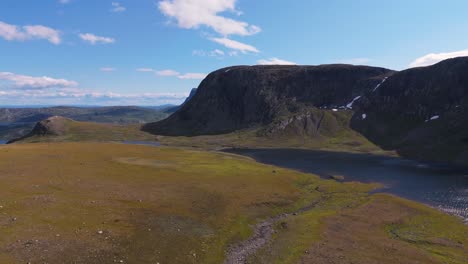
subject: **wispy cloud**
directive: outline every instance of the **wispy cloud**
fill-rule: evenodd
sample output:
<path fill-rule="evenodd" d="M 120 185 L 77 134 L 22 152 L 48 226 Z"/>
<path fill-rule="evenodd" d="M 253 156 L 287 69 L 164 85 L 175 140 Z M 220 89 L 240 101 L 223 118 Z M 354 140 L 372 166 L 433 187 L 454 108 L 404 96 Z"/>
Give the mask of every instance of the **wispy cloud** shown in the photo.
<path fill-rule="evenodd" d="M 461 57 L 468 56 L 468 48 L 467 50 L 463 50 L 451 52 L 441 53 L 431 53 L 418 58 L 412 62 L 410 63 L 409 67 L 419 67 L 432 65 L 444 60 L 457 57 Z"/>
<path fill-rule="evenodd" d="M 206 78 L 207 74 L 201 73 L 187 73 L 185 74 L 184 74 L 177 76 L 179 79 L 191 79 L 200 80 Z"/>
<path fill-rule="evenodd" d="M 175 20 L 176 20 L 178 26 L 185 29 L 197 29 L 201 26 L 205 26 L 224 36 L 231 35 L 237 35 L 244 36 L 257 34 L 261 31 L 260 27 L 241 21 L 222 16 L 221 13 L 226 12 L 231 12 L 241 16 L 241 12 L 236 10 L 236 4 L 237 0 L 221 0 L 217 1 L 209 0 L 199 0 L 195 1 L 191 0 L 163 0 L 158 3 L 159 10 L 165 15 Z"/>
<path fill-rule="evenodd" d="M 67 4 L 71 2 L 71 0 L 59 0 L 57 1 L 61 4 Z"/>
<path fill-rule="evenodd" d="M 105 72 L 112 72 L 116 71 L 116 69 L 112 67 L 104 67 L 100 68 L 100 71 Z"/>
<path fill-rule="evenodd" d="M 74 87 L 78 85 L 78 83 L 74 81 L 70 81 L 65 79 L 58 79 L 50 77 L 45 76 L 39 77 L 35 77 L 26 75 L 22 75 L 9 72 L 0 72 L 0 79 L 7 82 L 17 89 L 44 89 L 57 87 L 61 88 L 66 87 Z"/>
<path fill-rule="evenodd" d="M 153 73 L 158 76 L 167 77 L 177 77 L 177 78 L 185 80 L 190 79 L 204 79 L 207 75 L 208 74 L 202 73 L 187 73 L 183 74 L 177 71 L 169 69 L 163 70 L 157 70 L 150 68 L 139 68 L 135 71 L 142 72 L 148 72 Z"/>
<path fill-rule="evenodd" d="M 179 76 L 180 74 L 179 72 L 172 70 L 163 70 L 159 71 L 155 71 L 155 73 L 159 76 Z"/>
<path fill-rule="evenodd" d="M 207 56 L 210 57 L 214 57 L 221 58 L 225 56 L 225 52 L 221 50 L 217 49 L 211 51 L 199 50 L 194 50 L 192 53 L 193 56 L 199 56 L 203 57 Z"/>
<path fill-rule="evenodd" d="M 111 12 L 120 13 L 126 11 L 126 7 L 122 6 L 121 3 L 117 2 L 112 2 L 111 5 L 112 5 Z"/>
<path fill-rule="evenodd" d="M 136 71 L 141 72 L 153 72 L 156 70 L 149 68 L 139 68 L 137 69 L 136 70 Z"/>
<path fill-rule="evenodd" d="M 225 38 L 213 38 L 209 39 L 211 40 L 226 47 L 230 49 L 239 51 L 243 53 L 251 52 L 254 53 L 258 53 L 259 51 L 258 49 L 253 46 L 243 43 L 230 39 L 223 37 Z"/>
<path fill-rule="evenodd" d="M 110 44 L 115 43 L 115 39 L 114 38 L 98 36 L 94 34 L 88 33 L 84 33 L 86 34 L 79 34 L 79 37 L 83 40 L 93 45 L 100 44 Z"/>
<path fill-rule="evenodd" d="M 6 40 L 11 41 L 23 41 L 37 39 L 41 39 L 46 40 L 53 44 L 57 45 L 62 42 L 61 37 L 60 31 L 45 26 L 39 25 L 33 25 L 19 26 L 5 23 L 0 21 L 0 36 Z"/>
<path fill-rule="evenodd" d="M 297 65 L 297 63 L 289 61 L 276 58 L 269 58 L 271 59 L 266 59 L 258 60 L 257 63 L 259 65 Z"/>

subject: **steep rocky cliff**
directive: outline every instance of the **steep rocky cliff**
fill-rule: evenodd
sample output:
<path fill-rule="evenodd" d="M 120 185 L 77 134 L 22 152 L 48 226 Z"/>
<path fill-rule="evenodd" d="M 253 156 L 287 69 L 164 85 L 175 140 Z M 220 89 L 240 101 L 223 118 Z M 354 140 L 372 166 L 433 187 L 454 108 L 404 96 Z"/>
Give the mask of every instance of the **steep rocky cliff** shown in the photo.
<path fill-rule="evenodd" d="M 178 110 L 184 105 L 192 99 L 195 95 L 197 91 L 197 88 L 193 88 L 190 92 L 190 94 L 189 95 L 181 105 L 176 105 L 178 106 L 171 107 L 165 110 L 164 113 L 171 114 L 175 113 Z"/>
<path fill-rule="evenodd" d="M 432 66 L 409 69 L 390 76 L 387 80 L 374 91 L 368 93 L 355 104 L 358 109 L 352 120 L 351 127 L 375 143 L 387 149 L 395 149 L 403 155 L 412 158 L 424 160 L 447 161 L 453 161 L 463 164 L 468 164 L 468 56 L 444 61 Z"/>
<path fill-rule="evenodd" d="M 173 115 L 162 121 L 145 125 L 143 130 L 160 135 L 187 136 L 225 133 L 255 126 L 270 126 L 263 133 L 277 133 L 280 126 L 298 129 L 303 133 L 315 134 L 320 126 L 321 120 L 330 123 L 337 122 L 333 116 L 317 108 L 339 108 L 352 107 L 353 100 L 376 87 L 385 77 L 391 75 L 393 71 L 381 68 L 362 66 L 340 65 L 322 65 L 320 66 L 239 66 L 222 69 L 212 73 L 203 81 L 194 97 Z"/>

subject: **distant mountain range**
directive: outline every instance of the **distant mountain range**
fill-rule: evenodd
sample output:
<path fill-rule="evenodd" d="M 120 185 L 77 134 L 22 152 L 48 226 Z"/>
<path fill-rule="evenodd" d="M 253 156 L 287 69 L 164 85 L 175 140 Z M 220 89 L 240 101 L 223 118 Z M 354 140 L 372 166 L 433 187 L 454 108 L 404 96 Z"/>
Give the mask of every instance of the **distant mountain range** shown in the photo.
<path fill-rule="evenodd" d="M 190 136 L 227 133 L 248 128 L 258 129 L 258 136 L 327 137 L 341 129 L 353 129 L 384 149 L 398 151 L 401 155 L 415 159 L 456 163 L 468 165 L 468 56 L 444 61 L 432 66 L 405 70 L 400 72 L 377 67 L 341 65 L 301 66 L 239 66 L 220 69 L 210 74 L 201 84 L 193 98 L 185 104 L 167 119 L 145 125 L 142 130 L 158 135 L 181 136 Z"/>
<path fill-rule="evenodd" d="M 38 122 L 52 116 L 61 116 L 71 118 L 78 121 L 86 121 L 106 123 L 118 123 L 122 124 L 127 123 L 142 123 L 160 120 L 168 116 L 161 111 L 167 108 L 154 109 L 142 107 L 130 106 L 98 107 L 79 107 L 57 106 L 58 107 L 34 108 L 0 108 L 0 122 L 18 122 L 22 123 L 27 122 Z"/>
<path fill-rule="evenodd" d="M 59 106 L 57 107 L 33 108 L 0 108 L 0 140 L 9 140 L 15 138 L 21 137 L 29 133 L 36 123 L 54 116 L 60 116 L 72 119 L 78 121 L 101 123 L 124 124 L 140 124 L 162 120 L 169 115 L 165 110 L 174 106 L 164 106 L 154 109 L 144 107 L 126 106 L 102 107 L 75 107 Z"/>

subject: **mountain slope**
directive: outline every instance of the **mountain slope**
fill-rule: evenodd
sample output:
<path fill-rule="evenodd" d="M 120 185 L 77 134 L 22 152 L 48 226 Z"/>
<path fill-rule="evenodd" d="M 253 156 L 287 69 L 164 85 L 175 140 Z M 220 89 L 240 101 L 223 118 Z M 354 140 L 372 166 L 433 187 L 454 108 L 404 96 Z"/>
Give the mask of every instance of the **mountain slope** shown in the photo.
<path fill-rule="evenodd" d="M 404 156 L 421 160 L 452 161 L 467 165 L 468 159 L 468 56 L 444 61 L 432 66 L 410 69 L 397 73 L 390 77 L 374 92 L 369 93 L 357 102 L 358 111 L 351 121 L 352 128 L 360 132 L 370 140 L 386 149 L 395 149 Z"/>
<path fill-rule="evenodd" d="M 236 130 L 258 126 L 263 126 L 291 118 L 292 115 L 303 115 L 311 111 L 311 108 L 330 108 L 348 105 L 355 98 L 372 89 L 388 75 L 394 73 L 389 69 L 362 66 L 340 65 L 323 65 L 319 66 L 239 66 L 222 69 L 212 73 L 203 81 L 194 97 L 179 110 L 168 118 L 162 121 L 145 125 L 142 130 L 155 134 L 177 136 L 187 136 L 228 133 Z"/>
<path fill-rule="evenodd" d="M 197 88 L 193 88 L 190 92 L 190 94 L 189 95 L 181 105 L 170 107 L 164 110 L 164 113 L 168 114 L 172 114 L 179 110 L 182 106 L 191 100 L 195 95 L 197 91 Z"/>

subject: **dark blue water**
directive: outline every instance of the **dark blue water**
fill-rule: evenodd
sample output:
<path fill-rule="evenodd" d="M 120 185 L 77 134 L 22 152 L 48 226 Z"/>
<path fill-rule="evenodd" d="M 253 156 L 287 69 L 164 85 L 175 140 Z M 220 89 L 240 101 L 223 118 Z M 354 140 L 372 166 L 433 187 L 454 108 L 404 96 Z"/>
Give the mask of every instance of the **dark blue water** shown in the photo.
<path fill-rule="evenodd" d="M 395 157 L 356 153 L 348 153 L 324 151 L 281 149 L 235 149 L 227 152 L 248 156 L 260 162 L 315 174 L 327 179 L 332 175 L 340 175 L 345 177 L 345 181 L 356 181 L 369 183 L 373 182 L 380 183 L 385 186 L 382 191 L 424 203 L 439 208 L 444 211 L 468 219 L 468 169 L 438 164 L 424 164 Z"/>
<path fill-rule="evenodd" d="M 8 142 L 5 140 L 0 140 L 0 145 L 6 144 Z"/>

